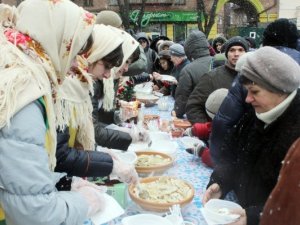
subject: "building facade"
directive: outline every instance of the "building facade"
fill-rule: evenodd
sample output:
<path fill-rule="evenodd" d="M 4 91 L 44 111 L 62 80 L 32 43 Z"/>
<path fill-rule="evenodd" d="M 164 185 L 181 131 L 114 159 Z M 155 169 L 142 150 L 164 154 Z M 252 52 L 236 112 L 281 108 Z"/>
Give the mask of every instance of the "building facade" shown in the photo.
<path fill-rule="evenodd" d="M 145 6 L 145 12 L 141 23 L 142 27 L 142 31 L 146 32 L 150 35 L 164 35 L 177 42 L 186 39 L 190 32 L 194 30 L 198 30 L 198 25 L 197 21 L 198 17 L 197 9 L 197 0 L 147 0 Z M 273 21 L 278 18 L 278 12 L 279 4 L 277 0 L 219 0 L 217 5 L 215 22 L 209 34 L 209 38 L 213 38 L 216 36 L 221 34 L 228 37 L 227 32 L 227 27 L 238 26 L 255 26 L 251 23 L 254 21 L 256 27 L 261 26 Z M 77 4 L 84 7 L 91 12 L 97 13 L 104 9 L 119 11 L 117 0 L 72 0 Z M 129 0 L 132 9 L 130 13 L 130 18 L 132 22 L 136 22 L 139 11 L 141 7 L 141 0 Z M 3 3 L 16 4 L 18 0 L 2 0 Z M 209 9 L 213 1 L 211 0 L 204 0 L 207 8 Z"/>

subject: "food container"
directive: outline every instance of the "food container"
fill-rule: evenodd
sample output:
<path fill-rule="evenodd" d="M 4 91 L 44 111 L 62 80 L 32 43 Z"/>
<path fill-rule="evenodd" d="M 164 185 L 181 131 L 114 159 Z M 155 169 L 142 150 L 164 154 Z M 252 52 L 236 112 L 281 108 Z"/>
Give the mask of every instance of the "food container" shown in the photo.
<path fill-rule="evenodd" d="M 182 207 L 190 203 L 193 199 L 195 191 L 192 185 L 187 182 L 183 180 L 178 179 L 174 177 L 162 176 L 155 177 L 150 177 L 141 179 L 140 182 L 139 187 L 133 184 L 130 185 L 128 189 L 129 195 L 134 202 L 144 209 L 150 211 L 161 212 L 165 212 L 169 211 L 169 208 L 176 204 L 178 204 Z M 153 200 L 153 197 L 156 198 L 158 194 L 158 199 L 164 199 L 163 201 Z M 150 185 L 149 189 L 145 188 Z"/>
<path fill-rule="evenodd" d="M 178 128 L 182 128 L 185 129 L 191 127 L 192 125 L 188 120 L 180 119 L 174 119 L 173 122 L 174 127 Z"/>
<path fill-rule="evenodd" d="M 202 210 L 202 214 L 203 213 L 205 218 L 210 222 L 214 224 L 227 224 L 235 222 L 240 216 L 240 215 L 230 213 L 230 210 L 235 209 L 242 209 L 242 207 L 236 203 L 230 201 L 218 199 L 212 199 L 207 202 Z"/>
<path fill-rule="evenodd" d="M 144 176 L 146 176 L 150 174 L 160 174 L 162 173 L 171 167 L 172 167 L 174 161 L 172 157 L 166 154 L 160 152 L 152 151 L 138 151 L 140 152 L 136 152 L 137 158 L 136 165 L 135 163 L 135 168 L 139 175 L 143 177 Z"/>
<path fill-rule="evenodd" d="M 151 94 L 152 95 L 147 95 L 139 94 L 141 95 L 136 95 L 136 99 L 140 102 L 145 104 L 146 107 L 149 107 L 155 105 L 156 103 L 159 99 L 159 97 L 155 96 Z"/>

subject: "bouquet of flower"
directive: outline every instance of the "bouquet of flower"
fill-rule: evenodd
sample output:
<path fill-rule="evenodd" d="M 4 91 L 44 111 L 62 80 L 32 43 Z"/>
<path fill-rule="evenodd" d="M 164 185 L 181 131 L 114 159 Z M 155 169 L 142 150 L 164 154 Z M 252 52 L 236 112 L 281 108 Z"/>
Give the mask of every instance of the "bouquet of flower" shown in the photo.
<path fill-rule="evenodd" d="M 123 100 L 129 102 L 135 100 L 135 95 L 134 86 L 132 81 L 126 81 L 126 85 L 124 85 L 120 87 L 119 88 L 117 94 L 117 96 L 119 100 Z"/>

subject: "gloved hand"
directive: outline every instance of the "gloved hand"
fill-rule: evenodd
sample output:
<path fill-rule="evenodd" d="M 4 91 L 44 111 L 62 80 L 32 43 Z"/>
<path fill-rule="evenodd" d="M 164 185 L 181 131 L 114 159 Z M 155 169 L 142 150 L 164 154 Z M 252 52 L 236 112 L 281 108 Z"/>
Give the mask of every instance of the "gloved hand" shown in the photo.
<path fill-rule="evenodd" d="M 192 137 L 193 135 L 192 131 L 192 127 L 189 127 L 191 128 L 187 128 L 183 133 L 183 136 L 187 136 Z"/>
<path fill-rule="evenodd" d="M 204 142 L 200 140 L 200 142 L 193 147 L 191 148 L 187 148 L 186 150 L 187 152 L 196 156 L 201 157 L 203 151 L 207 148 L 205 143 Z"/>
<path fill-rule="evenodd" d="M 154 73 L 152 74 L 154 79 L 157 80 L 161 80 L 162 77 L 160 76 L 162 75 L 156 72 L 152 72 Z"/>
<path fill-rule="evenodd" d="M 117 176 L 120 181 L 127 183 L 136 183 L 138 179 L 138 175 L 133 164 L 132 165 L 125 162 L 120 159 L 117 154 L 112 151 L 111 149 L 105 148 L 101 148 L 101 151 L 106 153 L 110 155 L 112 157 L 113 161 L 113 169 L 110 175 L 113 176 Z"/>
<path fill-rule="evenodd" d="M 99 211 L 103 210 L 105 200 L 104 199 L 103 193 L 105 193 L 107 189 L 106 187 L 101 187 L 87 181 L 81 178 L 77 177 L 73 177 L 72 180 L 71 187 L 71 191 L 77 192 L 81 194 L 88 204 L 88 212 L 87 216 L 90 217 L 92 216 Z"/>
<path fill-rule="evenodd" d="M 132 139 L 133 144 L 134 143 L 140 141 L 145 142 L 149 142 L 150 140 L 149 132 L 144 128 L 142 124 L 137 124 L 139 125 L 133 125 L 131 128 L 129 133 Z"/>
<path fill-rule="evenodd" d="M 136 183 L 138 180 L 138 175 L 135 169 L 134 165 L 132 165 L 120 160 L 121 159 L 115 158 L 113 156 L 113 169 L 111 175 L 114 176 L 114 175 L 118 177 L 119 180 L 123 182 L 128 184 L 131 183 Z"/>

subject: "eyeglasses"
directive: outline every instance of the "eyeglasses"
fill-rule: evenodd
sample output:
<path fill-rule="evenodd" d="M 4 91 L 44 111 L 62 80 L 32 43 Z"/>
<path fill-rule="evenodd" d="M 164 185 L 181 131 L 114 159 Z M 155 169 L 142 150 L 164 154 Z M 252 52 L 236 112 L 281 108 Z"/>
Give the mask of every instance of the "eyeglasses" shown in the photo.
<path fill-rule="evenodd" d="M 97 64 L 102 65 L 103 65 L 106 70 L 110 70 L 115 66 L 113 64 L 102 60 L 99 60 L 97 63 Z"/>

